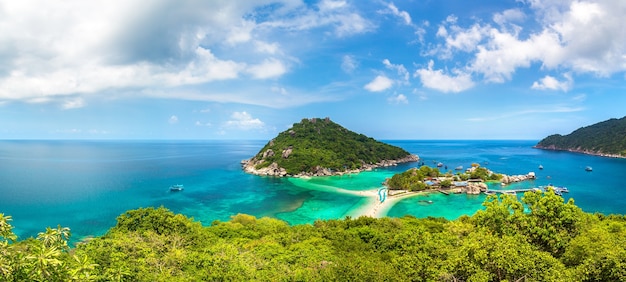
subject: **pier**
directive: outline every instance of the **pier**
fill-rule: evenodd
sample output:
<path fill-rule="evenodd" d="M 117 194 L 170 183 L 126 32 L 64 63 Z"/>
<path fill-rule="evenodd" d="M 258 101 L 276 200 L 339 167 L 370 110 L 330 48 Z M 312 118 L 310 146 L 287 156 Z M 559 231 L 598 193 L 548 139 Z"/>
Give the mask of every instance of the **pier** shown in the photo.
<path fill-rule="evenodd" d="M 569 192 L 568 188 L 564 187 L 548 186 L 543 187 L 520 189 L 495 190 L 486 190 L 484 193 L 488 195 L 497 194 L 507 194 L 514 195 L 518 193 L 522 193 L 532 191 L 540 191 L 544 192 L 548 190 L 553 190 L 556 195 L 562 195 L 562 193 L 567 193 Z"/>

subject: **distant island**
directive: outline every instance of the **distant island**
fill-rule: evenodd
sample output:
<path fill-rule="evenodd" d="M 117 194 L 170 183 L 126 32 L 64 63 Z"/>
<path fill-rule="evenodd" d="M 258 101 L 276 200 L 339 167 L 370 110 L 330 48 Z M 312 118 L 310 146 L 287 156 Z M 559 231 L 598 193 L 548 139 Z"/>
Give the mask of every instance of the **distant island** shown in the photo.
<path fill-rule="evenodd" d="M 325 176 L 349 173 L 357 173 L 364 170 L 369 170 L 374 168 L 395 165 L 399 163 L 417 161 L 419 156 L 411 154 L 404 149 L 381 142 L 367 136 L 353 132 L 332 121 L 328 117 L 323 119 L 319 118 L 303 119 L 298 123 L 293 124 L 291 128 L 278 134 L 278 136 L 268 142 L 255 156 L 250 159 L 241 161 L 245 172 L 260 175 L 265 175 L 282 177 L 287 176 Z"/>
<path fill-rule="evenodd" d="M 540 149 L 568 151 L 600 156 L 611 157 L 626 158 L 626 117 L 619 119 L 611 119 L 585 127 L 580 128 L 565 136 L 558 134 L 551 135 L 543 139 L 534 147 Z"/>

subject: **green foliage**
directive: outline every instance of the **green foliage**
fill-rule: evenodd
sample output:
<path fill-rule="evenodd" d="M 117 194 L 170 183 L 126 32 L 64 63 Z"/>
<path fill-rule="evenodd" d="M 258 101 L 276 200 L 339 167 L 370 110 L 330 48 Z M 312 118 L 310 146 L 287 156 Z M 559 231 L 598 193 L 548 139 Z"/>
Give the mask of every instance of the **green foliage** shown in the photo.
<path fill-rule="evenodd" d="M 471 217 L 465 216 L 453 221 L 437 218 L 418 219 L 413 217 L 375 219 L 370 217 L 348 218 L 341 220 L 318 220 L 312 225 L 290 226 L 281 220 L 237 214 L 228 222 L 216 221 L 206 228 L 191 219 L 171 212 L 164 208 L 148 208 L 129 211 L 118 217 L 118 222 L 106 235 L 82 243 L 68 252 L 69 228 L 47 229 L 36 238 L 9 242 L 6 238 L 14 237 L 8 216 L 0 216 L 1 235 L 4 240 L 0 249 L 0 281 L 344 281 L 626 281 L 626 217 L 617 215 L 606 216 L 584 213 L 571 201 L 565 202 L 553 193 L 527 192 L 521 201 L 511 195 L 489 196 L 484 203 L 485 208 Z M 415 169 L 411 173 L 419 174 L 421 170 Z"/>
<path fill-rule="evenodd" d="M 396 174 L 386 181 L 386 185 L 391 189 L 405 190 L 414 191 L 419 191 L 424 190 L 428 187 L 423 181 L 425 176 L 422 170 L 413 168 L 402 173 Z"/>
<path fill-rule="evenodd" d="M 360 168 L 365 164 L 374 164 L 384 160 L 394 160 L 406 157 L 411 154 L 401 148 L 377 141 L 367 136 L 350 131 L 328 119 L 312 118 L 314 119 L 303 119 L 300 123 L 296 123 L 289 129 L 280 133 L 263 147 L 255 157 L 258 160 L 265 160 L 261 164 L 257 165 L 257 169 L 266 167 L 275 162 L 280 167 L 285 168 L 288 174 L 294 175 L 303 172 L 313 172 L 320 168 L 326 168 L 337 171 L 343 171 Z M 283 157 L 283 152 L 290 149 L 291 153 L 287 157 Z"/>
<path fill-rule="evenodd" d="M 565 136 L 557 134 L 551 135 L 545 138 L 538 143 L 535 147 L 548 149 L 582 151 L 587 152 L 607 154 L 616 154 L 626 156 L 626 117 L 619 119 L 611 119 L 589 126 L 580 128 Z"/>

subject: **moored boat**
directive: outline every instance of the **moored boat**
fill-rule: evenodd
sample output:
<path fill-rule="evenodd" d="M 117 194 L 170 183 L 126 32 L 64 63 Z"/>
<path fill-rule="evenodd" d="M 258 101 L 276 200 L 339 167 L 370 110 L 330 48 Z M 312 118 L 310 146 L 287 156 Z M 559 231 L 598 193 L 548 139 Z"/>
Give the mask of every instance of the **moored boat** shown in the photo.
<path fill-rule="evenodd" d="M 585 168 L 585 171 L 589 171 L 589 172 L 593 170 L 592 167 L 588 166 Z"/>
<path fill-rule="evenodd" d="M 170 191 L 181 191 L 185 188 L 184 187 L 182 184 L 176 184 L 171 186 L 170 187 Z"/>

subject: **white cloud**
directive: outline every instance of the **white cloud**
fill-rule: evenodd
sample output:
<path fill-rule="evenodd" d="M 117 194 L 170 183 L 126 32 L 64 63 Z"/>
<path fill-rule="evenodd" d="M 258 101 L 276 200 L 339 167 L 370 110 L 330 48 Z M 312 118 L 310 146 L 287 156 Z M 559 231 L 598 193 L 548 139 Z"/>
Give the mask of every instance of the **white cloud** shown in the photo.
<path fill-rule="evenodd" d="M 248 67 L 247 70 L 254 78 L 258 79 L 262 79 L 275 78 L 280 76 L 287 72 L 287 67 L 279 60 L 275 58 L 268 58 L 270 59 L 265 59 L 262 63 Z"/>
<path fill-rule="evenodd" d="M 268 43 L 263 41 L 257 40 L 254 43 L 257 52 L 261 53 L 276 54 L 279 52 L 280 48 L 278 43 Z"/>
<path fill-rule="evenodd" d="M 474 86 L 470 73 L 464 73 L 458 70 L 453 71 L 457 74 L 453 76 L 444 74 L 442 70 L 433 70 L 434 63 L 431 59 L 427 68 L 423 68 L 416 71 L 414 75 L 419 76 L 422 83 L 425 87 L 437 90 L 443 92 L 460 92 L 468 89 Z"/>
<path fill-rule="evenodd" d="M 364 86 L 365 89 L 372 92 L 380 92 L 390 88 L 393 84 L 393 80 L 390 79 L 385 76 L 379 74 L 376 78 L 369 83 Z"/>
<path fill-rule="evenodd" d="M 565 92 L 570 90 L 573 83 L 573 80 L 570 74 L 564 74 L 566 81 L 560 81 L 553 77 L 548 75 L 538 81 L 535 81 L 531 87 L 532 89 L 545 90 L 559 90 Z"/>
<path fill-rule="evenodd" d="M 411 17 L 410 16 L 408 12 L 399 10 L 393 3 L 388 3 L 387 6 L 389 12 L 394 15 L 402 19 L 405 24 L 407 25 L 411 25 L 412 23 Z"/>
<path fill-rule="evenodd" d="M 281 95 L 287 95 L 290 93 L 283 87 L 274 86 L 270 88 L 273 93 L 277 93 Z"/>
<path fill-rule="evenodd" d="M 235 128 L 243 130 L 258 129 L 264 128 L 265 124 L 257 118 L 253 118 L 251 115 L 244 111 L 245 112 L 235 112 L 231 115 L 231 119 L 225 123 L 225 126 L 231 128 Z"/>
<path fill-rule="evenodd" d="M 402 64 L 396 65 L 397 64 L 393 64 L 387 59 L 383 59 L 383 63 L 388 69 L 395 70 L 397 73 L 405 83 L 408 83 L 410 76 L 409 72 L 407 70 Z"/>
<path fill-rule="evenodd" d="M 395 104 L 408 104 L 408 100 L 406 96 L 402 94 L 397 94 L 399 95 L 395 95 L 389 98 L 388 99 L 389 102 Z"/>
<path fill-rule="evenodd" d="M 179 122 L 179 120 L 177 116 L 175 115 L 173 115 L 169 118 L 168 123 L 171 124 L 175 124 Z"/>
<path fill-rule="evenodd" d="M 97 0 L 87 2 L 78 0 L 33 2 L 26 0 L 1 3 L 0 20 L 0 104 L 13 101 L 66 103 L 66 97 L 123 93 L 143 94 L 161 92 L 161 97 L 178 98 L 182 88 L 187 91 L 190 86 L 210 84 L 220 81 L 278 78 L 289 71 L 288 61 L 299 60 L 281 49 L 280 36 L 286 32 L 319 29 L 335 36 L 346 36 L 371 31 L 375 26 L 347 1 L 323 1 L 318 6 L 294 0 L 206 1 L 187 1 L 163 0 L 147 5 L 141 1 Z M 255 103 L 259 97 L 252 97 L 243 103 Z M 266 14 L 268 5 L 272 8 L 272 14 Z M 80 104 L 71 104 L 67 107 L 75 107 Z M 251 51 L 242 54 L 242 49 Z M 212 96 L 206 94 L 205 100 Z"/>
<path fill-rule="evenodd" d="M 78 97 L 78 98 L 69 99 L 64 102 L 61 107 L 64 109 L 72 109 L 81 108 L 87 105 L 83 98 Z"/>
<path fill-rule="evenodd" d="M 440 26 L 436 36 L 445 39 L 445 44 L 436 47 L 427 54 L 436 54 L 441 58 L 450 59 L 459 52 L 469 53 L 470 59 L 466 66 L 472 73 L 483 75 L 486 81 L 500 83 L 510 80 L 518 68 L 527 68 L 536 62 L 546 69 L 562 69 L 579 73 L 591 73 L 602 76 L 626 70 L 626 61 L 623 56 L 626 52 L 626 31 L 623 27 L 623 16 L 626 12 L 626 2 L 622 1 L 599 0 L 591 2 L 587 1 L 528 1 L 532 9 L 534 19 L 539 25 L 538 29 L 523 33 L 520 24 L 528 20 L 529 16 L 518 9 L 513 9 L 494 14 L 492 21 L 498 25 L 496 26 L 480 21 L 466 28 L 458 26 L 456 17 L 452 14 Z M 536 87 L 542 87 L 539 81 Z"/>
<path fill-rule="evenodd" d="M 355 56 L 348 55 L 344 55 L 342 58 L 342 62 L 341 67 L 343 71 L 347 73 L 351 73 L 358 67 L 358 63 L 354 57 Z"/>

